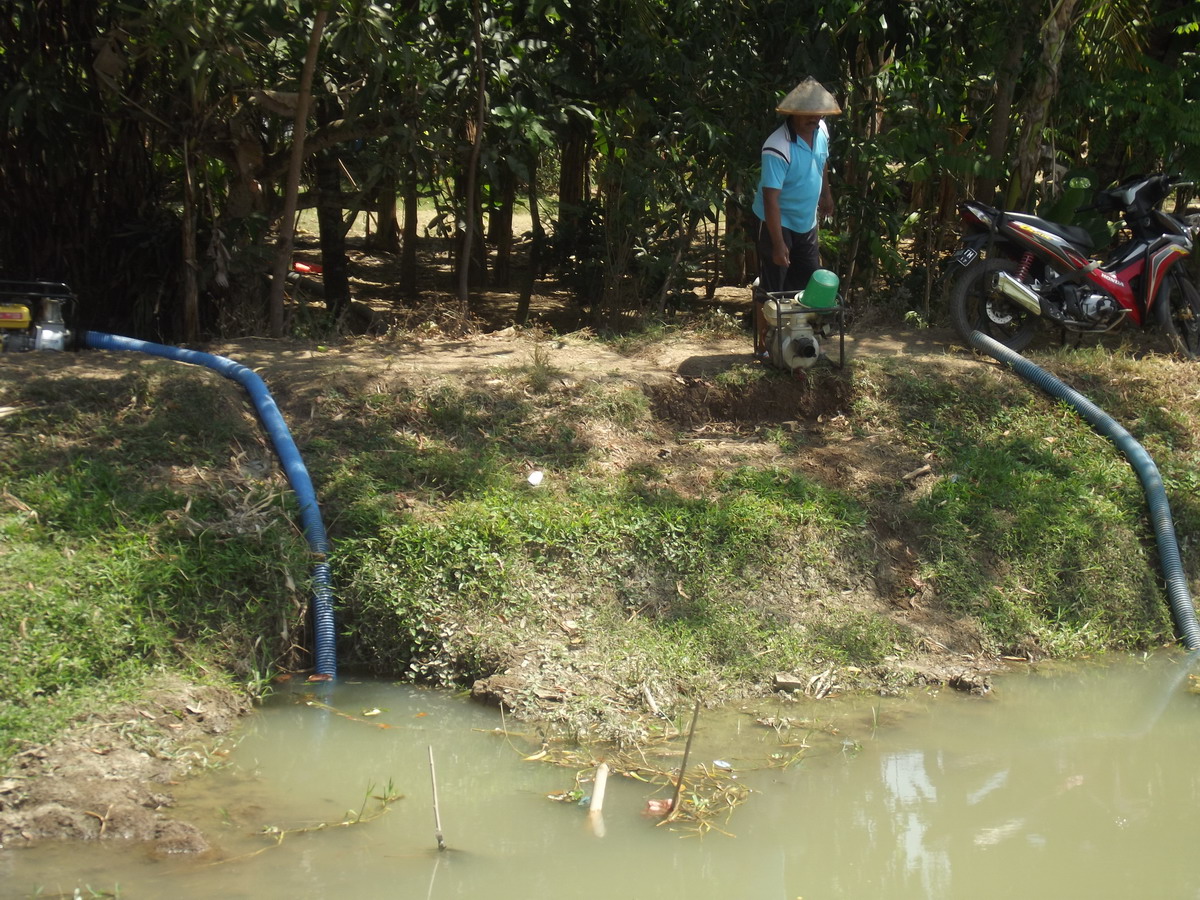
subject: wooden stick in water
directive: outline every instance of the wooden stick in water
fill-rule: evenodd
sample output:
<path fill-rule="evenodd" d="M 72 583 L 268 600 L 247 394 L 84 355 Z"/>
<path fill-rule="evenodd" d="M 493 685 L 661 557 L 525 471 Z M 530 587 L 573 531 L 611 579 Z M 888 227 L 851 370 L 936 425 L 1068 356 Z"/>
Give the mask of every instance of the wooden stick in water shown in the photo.
<path fill-rule="evenodd" d="M 598 766 L 595 773 L 593 789 L 589 805 L 589 812 L 598 813 L 602 812 L 607 779 L 609 772 L 609 768 L 606 763 L 601 762 Z"/>
<path fill-rule="evenodd" d="M 428 749 L 432 788 L 433 806 L 435 822 L 435 834 L 438 850 L 443 851 L 447 849 L 442 830 L 436 780 L 436 775 L 433 752 L 431 744 Z"/>
<path fill-rule="evenodd" d="M 589 806 L 587 818 L 593 832 L 598 837 L 605 837 L 605 829 L 602 812 L 607 779 L 610 770 L 607 764 L 602 762 L 597 767 L 594 777 L 593 789 Z"/>
<path fill-rule="evenodd" d="M 697 698 L 682 759 L 678 777 L 670 809 L 664 821 L 669 821 L 676 816 L 679 808 L 679 803 L 684 777 L 701 706 L 701 702 Z"/>

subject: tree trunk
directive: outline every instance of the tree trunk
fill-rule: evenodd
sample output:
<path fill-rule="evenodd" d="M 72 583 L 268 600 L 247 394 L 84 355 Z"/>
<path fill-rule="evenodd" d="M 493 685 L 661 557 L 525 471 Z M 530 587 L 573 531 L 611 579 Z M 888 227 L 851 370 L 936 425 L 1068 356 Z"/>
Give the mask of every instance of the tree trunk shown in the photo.
<path fill-rule="evenodd" d="M 183 273 L 183 313 L 182 332 L 185 341 L 196 341 L 199 337 L 199 312 L 198 263 L 196 249 L 196 200 L 195 173 L 192 165 L 193 141 L 185 137 L 182 150 L 184 168 L 183 201 L 181 230 Z"/>
<path fill-rule="evenodd" d="M 589 122 L 571 116 L 568 125 L 568 129 L 561 146 L 558 222 L 556 229 L 562 262 L 581 249 L 581 225 L 587 191 L 587 164 L 588 150 L 591 134 Z"/>
<path fill-rule="evenodd" d="M 403 233 L 401 243 L 401 254 L 399 280 L 401 293 L 405 296 L 412 297 L 417 294 L 417 255 L 419 200 L 416 168 L 414 163 L 410 168 L 407 178 L 403 186 Z"/>
<path fill-rule="evenodd" d="M 724 278 L 738 285 L 749 285 L 757 275 L 757 256 L 755 248 L 758 233 L 759 219 L 749 210 L 735 199 L 740 195 L 743 184 L 739 176 L 727 179 L 727 200 L 725 206 L 725 220 L 722 267 L 720 271 Z"/>
<path fill-rule="evenodd" d="M 271 337 L 282 337 L 284 328 L 284 292 L 292 255 L 299 183 L 304 154 L 304 146 L 311 89 L 321 36 L 328 13 L 326 6 L 322 5 L 316 13 L 302 70 L 293 129 L 293 143 L 285 196 L 283 213 L 280 220 L 275 263 L 273 268 L 269 307 Z"/>
<path fill-rule="evenodd" d="M 457 212 L 455 230 L 450 247 L 453 280 L 456 286 L 462 277 L 464 259 L 466 267 L 466 282 L 469 292 L 471 287 L 481 285 L 487 280 L 487 247 L 483 232 L 483 215 L 478 160 L 473 164 L 476 136 L 476 122 L 472 120 L 465 124 L 465 141 L 472 149 L 454 180 L 453 191 L 454 208 Z M 471 171 L 474 164 L 474 177 Z"/>
<path fill-rule="evenodd" d="M 1019 140 L 1016 167 L 1006 197 L 1006 206 L 1010 209 L 1025 209 L 1030 201 L 1042 143 L 1042 133 L 1056 95 L 1062 53 L 1069 33 L 1073 12 L 1079 0 L 1059 0 L 1041 29 L 1042 49 L 1039 70 L 1025 107 L 1024 128 Z"/>
<path fill-rule="evenodd" d="M 518 303 L 516 314 L 516 324 L 523 326 L 528 320 L 533 290 L 540 273 L 545 235 L 540 219 L 537 185 L 538 160 L 536 155 L 530 167 L 528 200 L 531 216 L 532 239 L 529 257 L 527 264 L 527 274 Z"/>
<path fill-rule="evenodd" d="M 999 69 L 986 151 L 987 160 L 985 174 L 977 183 L 976 196 L 985 202 L 992 203 L 1007 152 L 1012 124 L 1012 103 L 1020 71 L 1020 65 L 1024 52 L 1024 34 L 1018 34 L 1009 44 L 1007 53 Z"/>
<path fill-rule="evenodd" d="M 501 172 L 500 203 L 493 207 L 489 219 L 489 231 L 496 250 L 495 261 L 492 272 L 492 283 L 500 290 L 508 290 L 511 276 L 511 258 L 514 239 L 513 226 L 514 210 L 516 198 L 516 178 L 512 170 L 506 167 Z"/>
<path fill-rule="evenodd" d="M 322 278 L 326 308 L 336 322 L 349 307 L 351 299 L 346 252 L 345 227 L 342 215 L 341 188 L 341 175 L 338 155 L 331 149 L 318 154 L 315 163 L 317 194 L 317 210 L 323 274 Z"/>
<path fill-rule="evenodd" d="M 376 188 L 371 205 L 376 221 L 376 231 L 364 241 L 364 250 L 394 254 L 401 252 L 401 234 L 397 216 L 397 192 L 395 175 L 390 172 Z"/>
<path fill-rule="evenodd" d="M 892 48 L 890 44 L 872 47 L 866 37 L 860 36 L 846 62 L 845 82 L 860 87 L 861 101 L 848 107 L 844 127 L 849 133 L 858 135 L 860 140 L 851 143 L 846 157 L 837 163 L 845 197 L 870 197 L 874 188 L 871 163 L 863 160 L 857 147 L 870 147 L 884 126 L 884 105 L 878 77 L 883 68 L 889 64 Z M 856 283 L 869 284 L 874 276 L 876 261 L 863 246 L 864 231 L 872 227 L 871 214 L 861 203 L 839 204 L 839 213 L 843 217 L 845 234 L 853 235 L 848 247 L 840 244 L 835 261 L 825 263 L 845 273 L 842 282 L 846 296 L 850 296 Z"/>
<path fill-rule="evenodd" d="M 700 215 L 695 212 L 687 213 L 681 208 L 677 210 L 679 231 L 674 251 L 656 301 L 656 312 L 660 318 L 665 317 L 668 299 L 676 277 L 681 265 L 684 255 L 693 242 Z"/>
<path fill-rule="evenodd" d="M 721 274 L 724 261 L 724 253 L 722 243 L 722 222 L 721 209 L 714 210 L 712 232 L 705 225 L 705 246 L 704 257 L 710 266 L 709 275 L 705 282 L 705 290 L 704 299 L 709 302 L 714 298 L 716 289 L 721 283 Z"/>
<path fill-rule="evenodd" d="M 474 130 L 471 152 L 466 174 L 466 195 L 464 199 L 465 218 L 462 251 L 459 258 L 457 295 L 461 314 L 465 317 L 468 312 L 469 280 L 477 221 L 478 166 L 481 154 L 486 114 L 486 71 L 483 58 L 480 0 L 472 0 L 474 48 L 476 57 L 477 97 Z"/>

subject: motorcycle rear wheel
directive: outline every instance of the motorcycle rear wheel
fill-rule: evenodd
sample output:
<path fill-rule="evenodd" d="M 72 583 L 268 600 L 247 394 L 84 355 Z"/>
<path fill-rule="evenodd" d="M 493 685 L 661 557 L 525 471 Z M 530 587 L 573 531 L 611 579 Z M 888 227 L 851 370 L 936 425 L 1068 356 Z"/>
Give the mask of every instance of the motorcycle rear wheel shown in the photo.
<path fill-rule="evenodd" d="M 1200 292 L 1185 275 L 1176 271 L 1170 273 L 1164 280 L 1155 299 L 1156 321 L 1172 350 L 1186 359 L 1196 359 L 1200 354 Z"/>
<path fill-rule="evenodd" d="M 969 346 L 971 331 L 978 331 L 996 340 L 1017 353 L 1023 350 L 1033 341 L 1038 325 L 1038 317 L 1000 293 L 996 285 L 998 272 L 1016 273 L 1019 267 L 1016 261 L 1004 258 L 990 258 L 974 264 L 963 273 L 953 287 L 949 300 L 952 325 Z"/>

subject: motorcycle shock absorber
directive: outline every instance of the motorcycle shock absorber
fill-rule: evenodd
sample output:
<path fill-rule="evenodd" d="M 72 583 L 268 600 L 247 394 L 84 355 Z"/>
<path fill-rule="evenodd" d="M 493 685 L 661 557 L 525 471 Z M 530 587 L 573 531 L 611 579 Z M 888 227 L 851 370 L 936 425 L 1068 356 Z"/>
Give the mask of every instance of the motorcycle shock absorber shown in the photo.
<path fill-rule="evenodd" d="M 1027 282 L 1034 258 L 1032 252 L 1026 251 L 1022 256 L 1016 276 L 1017 280 L 1023 283 Z"/>

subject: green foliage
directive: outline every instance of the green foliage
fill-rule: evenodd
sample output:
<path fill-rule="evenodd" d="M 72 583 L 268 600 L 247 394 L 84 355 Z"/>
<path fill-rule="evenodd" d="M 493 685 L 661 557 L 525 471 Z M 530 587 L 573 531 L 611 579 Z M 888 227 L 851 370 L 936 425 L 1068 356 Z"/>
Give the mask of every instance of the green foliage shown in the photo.
<path fill-rule="evenodd" d="M 1070 170 L 1085 157 L 1106 182 L 1135 168 L 1171 168 L 1197 176 L 1196 13 L 1189 5 L 1082 3 L 1048 99 L 1038 95 L 1046 4 L 930 0 L 880 7 L 850 0 L 683 4 L 652 0 L 526 5 L 497 2 L 480 6 L 481 49 L 472 40 L 474 9 L 468 2 L 418 2 L 400 5 L 334 4 L 323 36 L 308 143 L 311 154 L 337 147 L 350 178 L 343 186 L 354 214 L 406 191 L 433 190 L 441 233 L 453 238 L 468 209 L 502 218 L 534 187 L 549 213 L 557 274 L 603 325 L 659 319 L 701 279 L 754 276 L 733 259 L 746 247 L 760 142 L 777 121 L 775 101 L 809 74 L 832 87 L 846 113 L 833 122 L 832 172 L 839 213 L 822 235 L 827 260 L 867 304 L 889 296 L 913 270 L 931 272 L 953 238 L 953 202 L 978 189 L 990 197 L 1018 164 L 1017 142 L 1031 107 L 1048 102 L 1049 118 L 1025 148 L 1047 147 Z M 62 278 L 89 300 L 89 316 L 113 330 L 157 338 L 176 330 L 183 285 L 195 274 L 206 329 L 245 333 L 260 325 L 271 219 L 291 148 L 291 120 L 276 101 L 296 87 L 313 5 L 270 0 L 165 0 L 133 5 L 115 0 L 49 9 L 31 0 L 16 0 L 0 22 L 0 114 L 7 125 L 0 156 L 8 191 L 0 258 L 10 275 Z M 477 116 L 479 62 L 486 75 L 477 197 L 466 198 L 466 124 Z M 763 42 L 762 22 L 786 23 Z M 929 286 L 916 310 L 931 319 Z M 1042 202 L 1056 198 L 1056 184 L 1046 181 Z M 300 331 L 329 327 L 300 318 Z"/>

